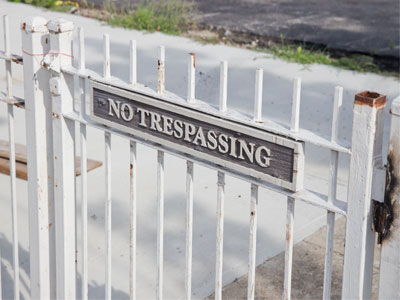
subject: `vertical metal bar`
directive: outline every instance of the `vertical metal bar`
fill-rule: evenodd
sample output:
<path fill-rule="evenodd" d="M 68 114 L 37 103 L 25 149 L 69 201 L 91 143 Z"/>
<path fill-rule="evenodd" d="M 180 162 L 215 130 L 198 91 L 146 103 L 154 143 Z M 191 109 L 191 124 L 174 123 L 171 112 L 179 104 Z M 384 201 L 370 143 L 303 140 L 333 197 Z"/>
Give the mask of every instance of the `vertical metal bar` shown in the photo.
<path fill-rule="evenodd" d="M 159 46 L 159 50 L 158 69 L 158 92 L 160 93 L 164 93 L 165 91 L 165 50 L 164 46 Z"/>
<path fill-rule="evenodd" d="M 157 231 L 157 284 L 156 295 L 158 300 L 161 300 L 163 297 L 163 251 L 164 220 L 164 152 L 159 150 L 157 152 L 157 204 L 158 208 Z M 159 47 L 158 72 L 158 93 L 163 93 L 165 85 L 164 69 L 165 65 L 165 48 L 162 46 Z"/>
<path fill-rule="evenodd" d="M 2 294 L 2 261 L 1 246 L 0 248 L 0 299 L 3 299 Z"/>
<path fill-rule="evenodd" d="M 50 284 L 50 275 L 54 261 L 49 261 L 51 250 L 49 241 L 51 229 L 48 225 L 50 220 L 49 203 L 53 199 L 48 195 L 52 195 L 53 186 L 52 181 L 53 174 L 49 172 L 48 164 L 52 166 L 52 160 L 48 162 L 48 153 L 53 157 L 53 153 L 48 149 L 53 147 L 48 136 L 52 131 L 51 110 L 48 106 L 51 100 L 48 82 L 50 77 L 49 72 L 44 71 L 39 59 L 27 53 L 45 53 L 49 51 L 49 45 L 42 42 L 48 35 L 47 20 L 40 17 L 28 18 L 22 23 L 21 30 L 24 65 L 23 63 L 26 124 L 27 156 L 29 208 L 29 229 L 30 261 L 31 299 L 48 299 L 57 297 L 52 293 L 55 284 Z"/>
<path fill-rule="evenodd" d="M 136 84 L 137 80 L 137 54 L 136 41 L 134 40 L 130 40 L 130 80 L 130 84 Z"/>
<path fill-rule="evenodd" d="M 193 53 L 189 53 L 188 66 L 188 84 L 187 97 L 187 101 L 190 103 L 194 102 L 195 98 L 195 54 Z"/>
<path fill-rule="evenodd" d="M 216 246 L 216 267 L 215 290 L 215 300 L 222 300 L 222 283 L 223 261 L 223 245 L 224 223 L 224 205 L 225 183 L 225 173 L 218 171 L 217 178 L 218 178 L 217 185 L 217 223 Z M 220 66 L 220 105 L 219 110 L 222 112 L 226 111 L 227 107 L 227 71 L 228 65 L 226 61 L 222 61 Z"/>
<path fill-rule="evenodd" d="M 192 268 L 192 238 L 193 216 L 193 162 L 187 160 L 187 166 L 186 189 L 186 260 L 185 283 L 185 299 L 191 299 L 191 290 Z"/>
<path fill-rule="evenodd" d="M 17 208 L 16 185 L 16 177 L 15 154 L 15 144 L 14 121 L 14 106 L 11 102 L 7 104 L 8 114 L 8 123 L 9 145 L 10 177 L 11 192 L 12 222 L 13 250 L 14 285 L 14 299 L 18 300 L 20 295 L 19 290 L 19 285 L 20 281 L 19 276 L 19 258 L 18 247 L 19 243 L 18 238 L 18 227 Z M 12 98 L 12 70 L 11 61 L 7 60 L 5 61 L 6 75 L 6 81 L 7 97 L 10 102 Z M 4 26 L 4 46 L 6 55 L 11 55 L 10 44 L 9 24 L 7 15 L 3 16 Z"/>
<path fill-rule="evenodd" d="M 137 199 L 136 192 L 137 170 L 136 144 L 134 141 L 130 141 L 130 299 L 135 300 L 136 298 L 136 232 L 137 214 L 136 205 Z"/>
<path fill-rule="evenodd" d="M 88 300 L 88 245 L 87 222 L 88 213 L 87 208 L 87 195 L 88 197 L 87 188 L 87 131 L 86 124 L 82 123 L 80 125 L 80 136 L 81 178 L 81 211 L 82 221 L 81 225 L 82 251 L 82 288 L 81 293 L 82 300 Z M 79 28 L 78 34 L 79 40 L 79 67 L 81 71 L 85 70 L 85 55 L 84 32 L 83 28 Z M 86 112 L 86 94 L 87 92 L 85 79 L 79 78 L 81 102 L 81 116 L 84 116 Z"/>
<path fill-rule="evenodd" d="M 258 199 L 258 185 L 251 184 L 251 198 L 250 221 L 249 245 L 249 252 L 248 275 L 248 282 L 247 295 L 247 299 L 252 300 L 254 299 L 255 289 L 255 280 L 256 258 L 256 244 L 257 222 L 257 217 L 258 211 L 257 213 Z"/>
<path fill-rule="evenodd" d="M 286 230 L 286 235 L 285 258 L 285 270 L 284 285 L 283 300 L 289 300 L 291 297 L 291 289 L 292 267 L 293 245 L 294 219 L 295 199 L 291 197 L 287 197 L 287 207 Z"/>
<path fill-rule="evenodd" d="M 334 239 L 335 213 L 328 210 L 327 215 L 327 225 L 325 257 L 324 282 L 323 295 L 323 299 L 326 300 L 330 299 L 331 289 L 332 263 Z M 336 199 L 337 180 L 338 166 L 338 160 L 339 156 L 337 151 L 331 150 L 330 168 L 329 175 L 328 198 L 328 203 L 333 203 Z M 342 103 L 343 88 L 339 87 L 335 87 L 335 92 L 333 109 L 332 128 L 331 141 L 336 143 L 338 135 L 340 110 Z"/>
<path fill-rule="evenodd" d="M 76 258 L 75 235 L 75 158 L 74 146 L 75 122 L 64 118 L 64 114 L 68 113 L 73 111 L 74 95 L 74 81 L 72 76 L 67 76 L 58 72 L 54 72 L 49 82 L 52 96 L 53 126 L 54 172 L 54 196 L 55 214 L 56 246 L 56 291 L 58 299 L 67 299 L 76 298 L 76 267 L 75 262 Z M 71 43 L 73 30 L 73 26 L 72 22 L 59 19 L 48 22 L 47 26 L 50 33 L 50 46 L 55 52 L 67 54 L 55 57 L 60 67 L 70 67 L 72 63 Z"/>
<path fill-rule="evenodd" d="M 87 138 L 86 125 L 81 123 L 80 128 L 80 136 L 81 158 L 81 200 L 82 228 L 82 299 L 85 300 L 88 298 L 88 246 L 87 223 L 87 218 L 88 214 L 87 207 Z"/>
<path fill-rule="evenodd" d="M 164 216 L 164 152 L 158 150 L 157 163 L 157 204 L 158 208 L 157 229 L 157 286 L 156 295 L 158 300 L 161 300 L 163 297 L 163 238 Z"/>
<path fill-rule="evenodd" d="M 85 66 L 85 55 L 84 36 L 84 31 L 82 27 L 79 27 L 78 30 L 78 37 L 79 41 L 78 46 L 79 51 L 78 52 L 79 57 L 78 59 L 79 65 L 79 69 L 83 71 L 86 67 Z"/>
<path fill-rule="evenodd" d="M 136 252 L 137 246 L 136 242 L 137 230 L 137 211 L 136 207 L 137 199 L 137 189 L 136 185 L 137 179 L 137 161 L 136 142 L 130 140 L 130 282 L 129 280 L 130 298 L 132 300 L 136 300 Z M 130 84 L 135 84 L 137 80 L 136 45 L 136 41 L 132 40 L 130 42 Z"/>
<path fill-rule="evenodd" d="M 111 291 L 112 287 L 111 276 L 111 262 L 112 258 L 111 245 L 111 211 L 111 134 L 105 131 L 105 219 L 106 237 L 105 241 L 106 245 L 105 276 L 105 291 L 106 299 L 109 300 L 111 299 Z"/>
<path fill-rule="evenodd" d="M 301 83 L 301 79 L 297 77 L 294 79 L 293 86 L 292 106 L 291 123 L 291 131 L 296 132 L 298 132 L 299 128 L 299 124 L 300 106 Z"/>
<path fill-rule="evenodd" d="M 255 93 L 254 114 L 254 121 L 259 122 L 263 121 L 262 120 L 262 99 L 263 79 L 263 68 L 262 70 L 261 68 L 256 70 L 256 74 Z"/>
<path fill-rule="evenodd" d="M 110 47 L 109 36 L 108 34 L 104 34 L 103 37 L 103 54 L 104 58 L 103 67 L 103 77 L 105 78 L 109 78 L 111 73 L 110 72 Z"/>
<path fill-rule="evenodd" d="M 346 241 L 344 261 L 342 299 L 368 299 L 370 296 L 372 281 L 374 244 L 375 244 L 375 233 L 371 230 L 373 210 L 371 204 L 372 175 L 374 166 L 374 152 L 376 140 L 383 137 L 376 134 L 384 123 L 384 119 L 386 100 L 387 97 L 374 92 L 366 91 L 356 95 L 353 110 L 352 151 L 350 164 L 348 188 L 348 201 L 346 229 Z"/>
<path fill-rule="evenodd" d="M 112 225 L 111 218 L 111 133 L 105 131 L 105 199 L 105 219 L 106 237 L 105 242 L 106 246 L 105 277 L 105 297 L 107 300 L 111 300 L 111 291 L 112 287 L 111 270 L 112 253 L 111 244 Z M 103 51 L 104 55 L 103 70 L 103 78 L 110 78 L 110 50 L 109 35 L 104 33 L 103 38 Z"/>
<path fill-rule="evenodd" d="M 225 184 L 225 174 L 222 172 L 218 172 L 217 193 L 217 230 L 216 253 L 216 268 L 215 291 L 215 300 L 222 300 L 222 284 L 223 262 L 223 245 L 224 223 L 224 206 Z"/>
<path fill-rule="evenodd" d="M 185 281 L 185 299 L 187 300 L 191 299 L 191 292 L 192 270 L 192 248 L 193 214 L 193 162 L 187 160 L 187 168 L 186 191 L 186 253 L 186 258 Z M 188 68 L 189 72 L 188 85 L 188 102 L 195 102 L 194 92 L 195 86 L 194 77 L 195 67 L 194 58 L 194 54 L 189 54 L 189 64 Z"/>
<path fill-rule="evenodd" d="M 220 66 L 220 90 L 219 101 L 220 101 L 219 110 L 224 113 L 227 109 L 227 81 L 228 69 L 228 65 L 227 61 L 221 61 Z"/>

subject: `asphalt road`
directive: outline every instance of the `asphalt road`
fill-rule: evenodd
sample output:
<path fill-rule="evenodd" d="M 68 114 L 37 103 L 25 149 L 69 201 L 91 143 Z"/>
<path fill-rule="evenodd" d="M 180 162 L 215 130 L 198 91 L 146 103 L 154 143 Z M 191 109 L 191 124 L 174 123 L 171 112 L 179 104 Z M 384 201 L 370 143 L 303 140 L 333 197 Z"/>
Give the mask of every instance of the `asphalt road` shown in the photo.
<path fill-rule="evenodd" d="M 400 0 L 338 0 L 332 1 L 322 0 L 191 0 L 196 4 L 199 22 L 205 25 L 235 32 L 247 33 L 266 38 L 278 38 L 283 37 L 288 40 L 306 42 L 323 45 L 333 49 L 383 56 L 400 57 Z M 115 6 L 124 7 L 140 2 L 140 0 L 114 0 Z M 87 0 L 91 3 L 102 5 L 105 0 Z"/>

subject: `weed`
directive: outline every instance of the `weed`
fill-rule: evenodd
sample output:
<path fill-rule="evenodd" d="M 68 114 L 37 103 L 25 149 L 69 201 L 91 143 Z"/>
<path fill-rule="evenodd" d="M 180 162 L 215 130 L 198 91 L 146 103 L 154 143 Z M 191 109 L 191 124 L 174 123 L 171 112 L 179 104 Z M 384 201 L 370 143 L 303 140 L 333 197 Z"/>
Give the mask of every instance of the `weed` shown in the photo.
<path fill-rule="evenodd" d="M 192 7 L 189 3 L 184 0 L 154 1 L 156 0 L 143 0 L 135 10 L 122 11 L 118 13 L 113 13 L 107 22 L 111 25 L 132 29 L 144 30 L 150 32 L 159 31 L 170 34 L 179 34 L 182 32 L 187 30 L 190 24 L 189 17 Z"/>

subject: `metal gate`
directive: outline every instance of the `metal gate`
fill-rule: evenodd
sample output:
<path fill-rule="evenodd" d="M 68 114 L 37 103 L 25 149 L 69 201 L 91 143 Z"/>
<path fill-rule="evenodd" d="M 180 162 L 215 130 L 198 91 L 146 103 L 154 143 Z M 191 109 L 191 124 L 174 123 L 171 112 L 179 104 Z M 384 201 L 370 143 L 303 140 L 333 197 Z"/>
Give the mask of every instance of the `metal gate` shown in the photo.
<path fill-rule="evenodd" d="M 386 97 L 373 92 L 363 92 L 355 95 L 351 147 L 339 140 L 338 129 L 343 90 L 338 86 L 334 92 L 331 138 L 327 138 L 299 127 L 301 80 L 294 78 L 293 90 L 291 124 L 286 126 L 262 118 L 262 89 L 263 69 L 256 70 L 254 113 L 252 118 L 227 109 L 227 62 L 221 62 L 220 75 L 220 101 L 218 110 L 195 98 L 195 54 L 188 55 L 188 74 L 187 99 L 183 99 L 165 90 L 165 51 L 163 46 L 159 46 L 158 69 L 158 90 L 154 91 L 136 81 L 136 41 L 130 41 L 130 82 L 126 83 L 110 75 L 110 57 L 109 36 L 105 34 L 103 40 L 104 65 L 102 76 L 85 68 L 84 29 L 78 28 L 78 53 L 74 55 L 78 65 L 73 65 L 72 41 L 73 23 L 62 19 L 48 21 L 38 16 L 28 19 L 21 23 L 22 57 L 11 54 L 7 16 L 4 20 L 5 51 L 0 53 L 0 58 L 5 60 L 7 89 L 0 98 L 8 106 L 9 152 L 0 157 L 9 161 L 9 171 L 11 181 L 13 236 L 14 294 L 19 299 L 19 275 L 16 196 L 16 177 L 22 178 L 24 172 L 19 169 L 14 137 L 14 107 L 24 108 L 26 113 L 26 153 L 29 205 L 31 299 L 71 299 L 88 297 L 88 279 L 87 188 L 87 126 L 98 128 L 104 132 L 105 144 L 105 208 L 106 250 L 105 299 L 111 299 L 111 232 L 111 139 L 114 134 L 130 140 L 130 298 L 136 299 L 136 188 L 137 169 L 136 142 L 157 149 L 157 299 L 163 299 L 164 153 L 170 153 L 187 161 L 186 186 L 186 248 L 185 299 L 192 297 L 193 167 L 196 163 L 217 170 L 217 229 L 215 275 L 215 299 L 222 299 L 225 174 L 235 176 L 251 184 L 247 299 L 254 299 L 256 259 L 258 190 L 262 187 L 287 196 L 284 299 L 291 299 L 294 216 L 295 202 L 302 201 L 326 210 L 327 228 L 323 298 L 330 299 L 335 214 L 341 214 L 347 218 L 342 299 L 370 298 L 376 233 L 371 229 L 374 213 L 373 199 L 387 204 L 381 210 L 387 212 L 398 205 L 398 160 L 399 101 L 393 102 L 391 163 L 392 184 L 385 185 L 382 155 L 382 135 Z M 305 165 L 303 146 L 308 143 L 322 147 L 331 151 L 329 191 L 326 196 L 304 188 L 302 183 Z M 83 237 L 79 250 L 82 255 L 82 295 L 76 295 L 76 187 L 75 176 L 79 171 L 82 222 L 80 230 Z M 351 156 L 347 202 L 337 200 L 336 194 L 339 153 Z M 13 96 L 11 69 L 12 63 L 23 64 L 25 97 L 21 99 Z M 80 139 L 80 164 L 75 161 L 75 144 Z M 396 263 L 389 261 L 385 267 L 396 275 Z M 398 236 L 388 253 L 398 250 Z M 386 238 L 387 224 L 378 230 Z M 79 136 L 75 136 L 75 126 L 79 127 Z M 388 281 L 381 278 L 381 286 Z"/>

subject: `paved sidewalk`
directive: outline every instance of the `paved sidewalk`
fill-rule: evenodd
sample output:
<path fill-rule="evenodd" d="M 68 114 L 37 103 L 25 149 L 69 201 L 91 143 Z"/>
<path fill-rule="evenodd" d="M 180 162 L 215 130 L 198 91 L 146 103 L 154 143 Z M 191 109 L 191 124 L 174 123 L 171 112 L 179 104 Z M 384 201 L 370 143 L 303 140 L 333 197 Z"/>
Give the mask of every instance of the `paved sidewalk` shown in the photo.
<path fill-rule="evenodd" d="M 197 8 L 196 21 L 210 28 L 218 29 L 228 33 L 234 33 L 247 34 L 263 40 L 274 40 L 284 38 L 291 41 L 304 42 L 326 46 L 335 50 L 354 52 L 399 58 L 400 54 L 400 2 L 396 0 L 338 0 L 332 1 L 310 0 L 187 0 L 194 2 Z M 140 2 L 140 0 L 110 0 L 118 7 L 124 7 Z M 105 0 L 87 0 L 87 2 L 102 6 Z"/>
<path fill-rule="evenodd" d="M 323 292 L 324 270 L 326 226 L 294 246 L 293 257 L 292 290 L 291 295 L 293 299 L 323 299 Z M 255 299 L 281 299 L 282 295 L 284 280 L 284 269 L 285 253 L 283 252 L 278 255 L 267 260 L 256 268 L 256 280 Z M 345 223 L 345 218 L 342 217 L 336 220 L 335 229 L 332 276 L 331 299 L 341 299 L 342 277 L 343 271 Z M 245 276 L 238 278 L 223 288 L 223 298 L 234 300 L 247 298 L 247 274 Z M 372 292 L 372 299 L 377 299 L 378 293 L 379 267 L 380 247 L 376 245 L 375 252 Z M 214 298 L 213 294 L 206 299 L 210 300 Z"/>
<path fill-rule="evenodd" d="M 273 38 L 278 38 L 282 37 L 288 40 L 306 42 L 328 46 L 329 48 L 347 51 L 386 56 L 400 57 L 400 2 L 396 0 L 367 0 L 363 1 L 355 0 L 351 1 L 343 0 L 328 1 L 312 0 L 229 0 L 197 0 L 198 8 L 201 13 L 200 21 L 208 25 L 217 27 L 236 32 L 245 32 L 259 36 Z"/>

